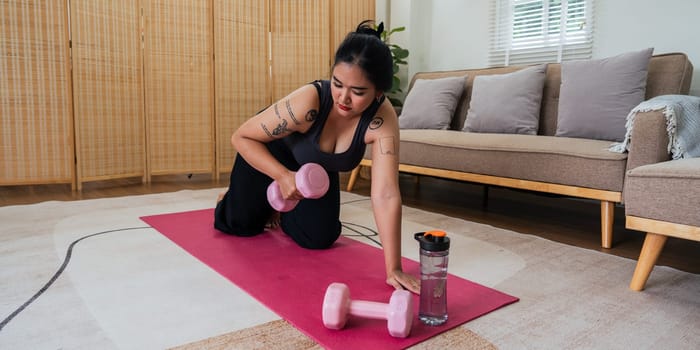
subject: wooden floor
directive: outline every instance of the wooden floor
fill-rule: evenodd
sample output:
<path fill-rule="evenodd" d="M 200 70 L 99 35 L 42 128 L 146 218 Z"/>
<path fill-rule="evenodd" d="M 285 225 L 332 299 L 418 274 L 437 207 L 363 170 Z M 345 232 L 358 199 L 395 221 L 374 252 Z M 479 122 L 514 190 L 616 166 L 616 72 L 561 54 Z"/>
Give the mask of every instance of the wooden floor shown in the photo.
<path fill-rule="evenodd" d="M 644 237 L 644 233 L 624 229 L 624 207 L 618 206 L 615 211 L 614 241 L 612 250 L 600 248 L 600 207 L 598 202 L 490 187 L 486 202 L 484 186 L 454 181 L 408 175 L 400 175 L 400 183 L 403 199 L 405 205 L 527 234 L 531 234 L 563 243 L 634 259 L 638 257 Z M 151 184 L 142 184 L 140 179 L 131 179 L 86 183 L 82 192 L 73 192 L 68 185 L 0 186 L 0 206 L 36 203 L 49 200 L 59 200 L 63 201 L 168 192 L 184 189 L 202 189 L 228 186 L 228 176 L 223 176 L 218 182 L 205 175 L 183 176 L 155 177 Z M 669 238 L 658 263 L 693 273 L 700 273 L 700 242 Z M 369 196 L 370 180 L 360 178 L 355 186 L 354 193 Z M 347 182 L 347 173 L 341 176 L 342 189 Z"/>

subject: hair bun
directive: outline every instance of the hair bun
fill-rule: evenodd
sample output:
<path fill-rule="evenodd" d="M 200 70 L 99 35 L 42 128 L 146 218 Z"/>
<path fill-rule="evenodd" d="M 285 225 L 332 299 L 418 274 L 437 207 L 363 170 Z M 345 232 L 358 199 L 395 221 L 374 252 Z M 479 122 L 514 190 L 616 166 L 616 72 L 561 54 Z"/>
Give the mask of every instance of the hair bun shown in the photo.
<path fill-rule="evenodd" d="M 361 34 L 371 35 L 381 39 L 381 34 L 384 30 L 384 26 L 383 22 L 380 22 L 376 29 L 372 26 L 373 21 L 369 20 L 365 20 L 359 24 L 355 32 Z"/>

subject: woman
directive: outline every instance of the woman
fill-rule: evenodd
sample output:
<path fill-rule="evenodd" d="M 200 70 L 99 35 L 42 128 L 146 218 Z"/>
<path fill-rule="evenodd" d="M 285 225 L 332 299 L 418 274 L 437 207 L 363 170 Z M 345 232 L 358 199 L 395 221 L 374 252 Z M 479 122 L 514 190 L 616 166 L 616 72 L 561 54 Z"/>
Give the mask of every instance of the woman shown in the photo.
<path fill-rule="evenodd" d="M 385 257 L 386 283 L 398 289 L 404 288 L 416 293 L 420 291 L 418 278 L 403 272 L 401 264 L 401 200 L 398 183 L 398 155 L 399 135 L 397 115 L 384 94 L 392 85 L 392 58 L 389 48 L 379 39 L 383 24 L 375 31 L 367 20 L 358 26 L 356 31 L 348 34 L 337 50 L 330 81 L 317 81 L 301 87 L 247 121 L 233 134 L 231 142 L 238 152 L 232 172 L 228 191 L 221 196 L 215 212 L 215 228 L 227 233 L 242 236 L 256 235 L 264 231 L 265 225 L 278 221 L 283 231 L 302 247 L 313 249 L 329 248 L 341 234 L 339 172 L 353 170 L 362 158 L 367 144 L 372 144 L 372 169 L 371 198 L 376 222 Z M 267 202 L 266 188 L 274 179 L 278 182 L 283 196 L 288 199 L 303 199 L 295 185 L 295 173 L 301 165 L 309 162 L 318 163 L 328 172 L 330 183 L 329 191 L 322 198 L 301 200 L 291 212 L 276 213 Z"/>

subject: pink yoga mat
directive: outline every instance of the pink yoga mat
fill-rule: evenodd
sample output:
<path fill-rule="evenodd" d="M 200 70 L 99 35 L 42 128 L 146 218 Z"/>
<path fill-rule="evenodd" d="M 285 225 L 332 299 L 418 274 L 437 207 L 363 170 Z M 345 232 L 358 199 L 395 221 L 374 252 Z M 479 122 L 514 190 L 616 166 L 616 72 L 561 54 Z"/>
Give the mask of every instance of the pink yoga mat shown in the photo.
<path fill-rule="evenodd" d="M 408 347 L 501 307 L 517 301 L 517 298 L 449 274 L 447 286 L 449 319 L 447 323 L 438 327 L 425 326 L 417 319 L 418 297 L 414 298 L 416 316 L 410 336 L 406 338 L 394 338 L 388 334 L 385 321 L 351 317 L 343 330 L 329 330 L 324 327 L 321 316 L 322 301 L 327 287 L 331 282 L 342 282 L 348 285 L 353 299 L 387 302 L 394 289 L 384 283 L 385 274 L 383 253 L 380 249 L 342 236 L 329 250 L 308 250 L 298 246 L 280 230 L 274 230 L 252 237 L 237 237 L 224 234 L 213 228 L 213 209 L 193 211 L 144 217 L 141 219 L 252 296 L 324 347 L 331 349 L 400 349 Z M 404 270 L 417 276 L 420 268 L 417 262 L 403 258 Z"/>

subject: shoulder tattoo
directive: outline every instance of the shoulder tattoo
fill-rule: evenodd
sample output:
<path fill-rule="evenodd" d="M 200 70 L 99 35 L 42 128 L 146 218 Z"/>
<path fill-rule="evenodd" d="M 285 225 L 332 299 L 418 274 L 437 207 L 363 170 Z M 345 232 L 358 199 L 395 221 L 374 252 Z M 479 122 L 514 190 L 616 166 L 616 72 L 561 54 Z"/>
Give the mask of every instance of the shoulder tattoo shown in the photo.
<path fill-rule="evenodd" d="M 309 122 L 313 122 L 317 117 L 318 113 L 318 111 L 314 109 L 312 109 L 308 111 L 305 117 L 305 120 Z"/>
<path fill-rule="evenodd" d="M 397 152 L 396 147 L 395 141 L 393 136 L 389 136 L 387 137 L 383 137 L 379 139 L 380 152 L 381 154 L 390 155 L 396 155 Z"/>
<path fill-rule="evenodd" d="M 383 125 L 384 121 L 382 117 L 381 117 L 378 116 L 371 120 L 369 127 L 371 130 L 375 130 L 379 128 Z"/>

